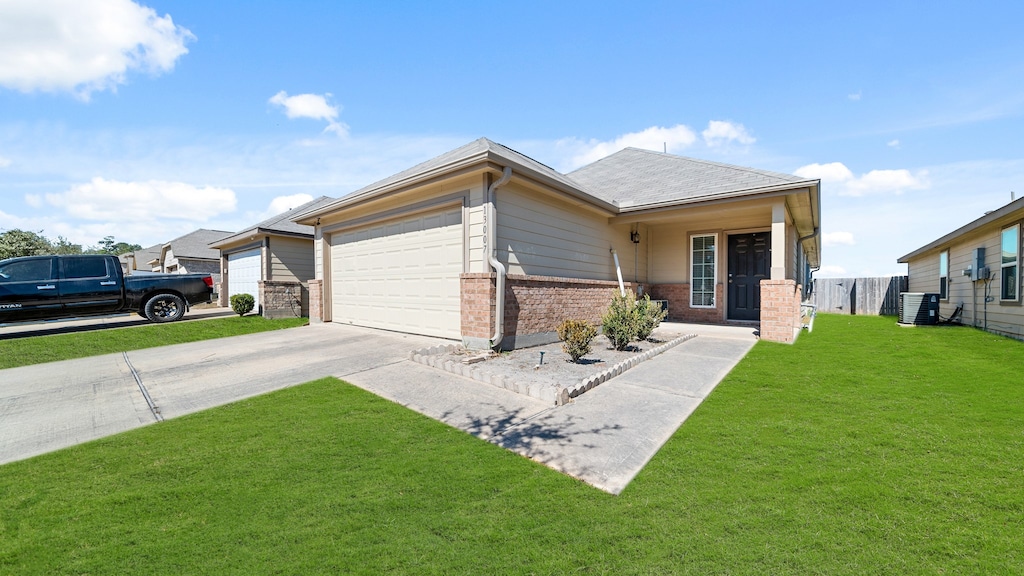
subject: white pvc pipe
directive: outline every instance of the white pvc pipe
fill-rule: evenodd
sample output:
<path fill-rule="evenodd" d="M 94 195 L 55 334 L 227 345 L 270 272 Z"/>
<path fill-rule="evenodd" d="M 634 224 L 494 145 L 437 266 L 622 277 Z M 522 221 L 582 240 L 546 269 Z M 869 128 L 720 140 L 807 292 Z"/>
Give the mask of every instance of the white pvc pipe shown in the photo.
<path fill-rule="evenodd" d="M 616 252 L 614 248 L 610 249 L 613 256 L 620 290 L 622 296 L 625 297 L 626 291 L 625 289 L 618 257 Z"/>
<path fill-rule="evenodd" d="M 487 199 L 486 237 L 488 244 L 488 263 L 496 271 L 495 320 L 495 331 L 489 343 L 492 348 L 499 347 L 504 337 L 503 323 L 505 298 L 505 285 L 506 269 L 497 258 L 495 191 L 510 180 L 512 175 L 512 168 L 507 166 L 503 170 L 502 175 L 498 180 L 491 184 L 487 191 Z"/>

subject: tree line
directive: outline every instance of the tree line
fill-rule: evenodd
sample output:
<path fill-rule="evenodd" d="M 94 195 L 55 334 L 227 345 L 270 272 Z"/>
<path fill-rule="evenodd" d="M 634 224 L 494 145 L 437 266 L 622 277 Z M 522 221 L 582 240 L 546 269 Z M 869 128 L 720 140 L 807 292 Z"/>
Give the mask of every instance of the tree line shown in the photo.
<path fill-rule="evenodd" d="M 52 254 L 102 254 L 119 255 L 143 249 L 140 245 L 116 241 L 113 236 L 106 236 L 94 246 L 83 247 L 82 245 L 72 243 L 62 236 L 58 236 L 55 241 L 42 236 L 42 231 L 37 232 L 16 229 L 0 232 L 0 260 L 23 256 L 47 255 Z"/>

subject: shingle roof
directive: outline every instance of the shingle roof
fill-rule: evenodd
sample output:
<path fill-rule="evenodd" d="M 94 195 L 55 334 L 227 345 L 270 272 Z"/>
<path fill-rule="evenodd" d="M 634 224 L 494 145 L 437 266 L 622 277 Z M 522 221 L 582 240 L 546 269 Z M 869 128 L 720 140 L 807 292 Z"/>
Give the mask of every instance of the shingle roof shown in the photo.
<path fill-rule="evenodd" d="M 165 243 L 162 247 L 170 247 L 176 258 L 191 258 L 220 259 L 219 251 L 210 247 L 210 244 L 233 234 L 232 232 L 203 229 L 198 230 Z"/>
<path fill-rule="evenodd" d="M 911 259 L 944 245 L 959 237 L 1001 220 L 1008 218 L 1016 219 L 1024 216 L 1024 198 L 1019 198 L 949 233 L 922 247 L 899 258 L 897 263 L 908 263 Z"/>
<path fill-rule="evenodd" d="M 230 243 L 236 239 L 256 233 L 275 233 L 299 236 L 308 236 L 312 238 L 314 234 L 313 226 L 299 224 L 292 219 L 303 213 L 310 211 L 334 202 L 337 199 L 325 196 L 320 197 L 284 212 L 271 217 L 251 227 L 218 240 L 212 243 L 215 247 Z"/>
<path fill-rule="evenodd" d="M 809 180 L 792 175 L 678 156 L 634 148 L 627 148 L 570 173 L 568 177 L 593 194 L 625 210 L 669 203 L 682 203 L 704 199 L 744 195 L 778 187 L 790 188 L 801 183 L 817 184 L 817 180 Z"/>
<path fill-rule="evenodd" d="M 615 209 L 600 198 L 589 193 L 576 182 L 550 167 L 510 148 L 485 138 L 480 138 L 465 145 L 435 157 L 357 190 L 348 195 L 314 210 L 307 210 L 299 219 L 329 212 L 336 206 L 347 205 L 408 184 L 464 166 L 487 160 L 493 161 L 499 164 L 513 166 L 518 174 L 531 176 L 543 180 L 547 180 L 564 191 L 583 198 L 596 205 L 603 205 L 608 209 Z"/>
<path fill-rule="evenodd" d="M 682 205 L 703 200 L 729 198 L 800 188 L 804 185 L 817 189 L 819 181 L 782 173 L 678 156 L 633 148 L 627 148 L 568 174 L 563 174 L 525 155 L 486 138 L 480 138 L 355 191 L 348 195 L 296 216 L 296 220 L 311 221 L 314 217 L 468 166 L 484 161 L 491 161 L 500 166 L 512 166 L 517 174 L 541 180 L 564 192 L 614 213 L 619 213 L 666 205 Z"/>
<path fill-rule="evenodd" d="M 147 263 L 160 257 L 163 244 L 157 244 L 128 254 L 124 256 L 132 255 L 135 260 L 135 266 L 137 267 L 142 266 L 144 270 Z"/>

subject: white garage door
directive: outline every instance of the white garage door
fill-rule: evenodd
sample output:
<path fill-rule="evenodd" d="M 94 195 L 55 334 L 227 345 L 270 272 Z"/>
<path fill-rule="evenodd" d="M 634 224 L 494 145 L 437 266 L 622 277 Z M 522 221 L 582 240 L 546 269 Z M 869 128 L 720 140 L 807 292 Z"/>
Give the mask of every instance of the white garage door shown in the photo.
<path fill-rule="evenodd" d="M 331 236 L 332 318 L 336 322 L 449 338 L 461 338 L 460 291 L 459 276 L 463 269 L 463 235 L 461 206 L 450 209 L 426 213 L 363 228 L 336 233 Z"/>
<path fill-rule="evenodd" d="M 236 294 L 246 293 L 251 294 L 258 303 L 258 282 L 261 277 L 261 249 L 258 248 L 228 255 L 228 293 L 229 297 Z"/>

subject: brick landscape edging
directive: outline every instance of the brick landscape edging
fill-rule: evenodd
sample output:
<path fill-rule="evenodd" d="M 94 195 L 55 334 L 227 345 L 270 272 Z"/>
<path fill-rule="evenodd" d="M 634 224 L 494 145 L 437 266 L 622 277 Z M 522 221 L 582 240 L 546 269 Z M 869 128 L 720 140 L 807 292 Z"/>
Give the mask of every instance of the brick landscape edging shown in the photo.
<path fill-rule="evenodd" d="M 415 362 L 451 373 L 558 405 L 563 405 L 589 390 L 627 371 L 637 365 L 697 336 L 691 333 L 676 338 L 649 350 L 640 353 L 567 387 L 556 388 L 537 383 L 529 384 L 515 381 L 502 375 L 493 374 L 483 369 L 483 364 L 466 364 L 451 360 L 443 360 L 443 355 L 463 351 L 464 347 L 460 344 L 442 345 L 416 350 L 409 353 L 409 359 Z"/>

